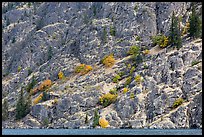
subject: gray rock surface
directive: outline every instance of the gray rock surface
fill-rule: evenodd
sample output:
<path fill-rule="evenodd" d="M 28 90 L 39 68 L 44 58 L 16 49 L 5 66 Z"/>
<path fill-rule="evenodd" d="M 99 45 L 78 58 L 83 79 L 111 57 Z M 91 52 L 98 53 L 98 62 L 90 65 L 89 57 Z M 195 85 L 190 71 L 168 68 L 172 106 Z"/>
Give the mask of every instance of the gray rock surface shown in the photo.
<path fill-rule="evenodd" d="M 100 113 L 100 117 L 104 117 L 109 123 L 109 128 L 198 128 L 202 128 L 202 39 L 191 40 L 185 35 L 182 40 L 182 48 L 176 51 L 170 47 L 162 49 L 154 50 L 158 48 L 153 46 L 151 37 L 161 33 L 168 36 L 171 23 L 171 16 L 174 10 L 177 16 L 182 16 L 181 26 L 185 25 L 189 18 L 191 2 L 90 2 L 68 2 L 64 3 L 58 2 L 33 2 L 29 4 L 28 2 L 2 2 L 2 101 L 7 97 L 9 104 L 9 119 L 2 122 L 2 128 L 92 128 L 94 120 L 94 113 L 97 109 Z M 32 81 L 32 76 L 35 76 L 37 83 L 35 87 L 39 86 L 42 81 L 49 79 L 54 83 L 48 90 L 50 96 L 49 100 L 33 105 L 29 114 L 19 121 L 15 121 L 15 106 L 21 89 L 24 89 L 24 95 L 28 95 L 24 88 Z M 145 55 L 142 54 L 143 62 L 140 64 L 127 58 L 127 52 L 132 45 L 136 45 L 144 49 L 149 49 L 151 54 Z M 117 88 L 117 99 L 110 106 L 104 107 L 100 104 L 99 98 L 114 88 Z M 112 68 L 106 68 L 101 62 L 102 58 L 113 52 L 116 63 Z M 92 70 L 88 73 L 84 75 L 76 74 L 74 68 L 80 64 L 92 65 Z M 132 76 L 127 93 L 123 93 L 126 78 Z M 113 77 L 121 72 L 125 72 L 118 83 L 113 83 Z M 175 109 L 171 108 L 178 98 L 183 98 L 184 102 Z M 139 73 L 142 78 L 140 84 L 136 83 L 135 78 Z M 197 3 L 197 10 L 201 16 L 202 4 Z M 57 77 L 60 70 L 66 78 L 61 80 Z M 40 93 L 38 93 L 31 97 L 33 102 Z M 131 75 L 129 70 L 134 66 L 135 69 Z M 193 65 L 191 64 L 196 61 L 200 61 L 200 63 Z M 88 122 L 85 123 L 86 116 L 88 116 Z M 111 33 L 115 30 L 115 34 Z"/>

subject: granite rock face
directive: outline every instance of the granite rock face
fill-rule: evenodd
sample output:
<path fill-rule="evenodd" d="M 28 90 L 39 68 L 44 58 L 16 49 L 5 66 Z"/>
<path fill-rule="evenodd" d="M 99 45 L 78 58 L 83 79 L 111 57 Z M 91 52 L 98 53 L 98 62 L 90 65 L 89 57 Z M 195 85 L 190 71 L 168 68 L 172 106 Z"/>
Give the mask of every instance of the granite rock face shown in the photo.
<path fill-rule="evenodd" d="M 191 40 L 184 34 L 182 46 L 179 50 L 172 49 L 171 47 L 160 49 L 153 45 L 150 37 L 160 34 L 169 35 L 169 31 L 171 24 L 171 16 L 174 10 L 175 14 L 183 18 L 180 23 L 182 28 L 189 19 L 191 4 L 190 2 L 79 2 L 30 2 L 2 2 L 2 101 L 8 98 L 9 106 L 9 119 L 2 122 L 2 128 L 93 128 L 94 118 L 94 112 L 98 109 L 99 115 L 109 121 L 109 128 L 202 128 L 202 39 Z M 32 80 L 33 75 L 37 82 L 36 87 L 44 80 L 49 79 L 54 83 L 48 90 L 50 96 L 47 101 L 42 101 L 37 104 L 32 104 L 31 110 L 29 114 L 19 121 L 15 121 L 15 108 L 19 92 L 27 86 Z M 142 54 L 142 63 L 138 63 L 130 58 L 127 53 L 131 45 L 136 45 L 142 49 L 149 49 L 151 53 L 146 55 Z M 101 104 L 99 98 L 114 88 L 117 90 L 117 100 L 106 107 Z M 101 63 L 102 57 L 113 53 L 116 60 L 115 65 L 108 69 Z M 80 64 L 92 65 L 92 70 L 88 73 L 84 75 L 76 74 L 74 68 Z M 179 98 L 183 98 L 184 102 L 175 108 L 173 107 L 175 103 Z M 202 3 L 196 3 L 196 9 L 201 16 Z M 118 83 L 114 83 L 113 78 L 119 73 L 121 78 Z M 58 78 L 58 74 L 61 70 L 66 78 L 62 80 Z M 124 88 L 129 77 L 131 79 L 127 85 L 128 92 L 124 94 Z M 138 83 L 135 79 L 136 75 L 140 75 L 142 80 Z M 32 96 L 33 102 L 40 93 Z M 26 97 L 29 93 L 24 90 L 24 94 Z"/>

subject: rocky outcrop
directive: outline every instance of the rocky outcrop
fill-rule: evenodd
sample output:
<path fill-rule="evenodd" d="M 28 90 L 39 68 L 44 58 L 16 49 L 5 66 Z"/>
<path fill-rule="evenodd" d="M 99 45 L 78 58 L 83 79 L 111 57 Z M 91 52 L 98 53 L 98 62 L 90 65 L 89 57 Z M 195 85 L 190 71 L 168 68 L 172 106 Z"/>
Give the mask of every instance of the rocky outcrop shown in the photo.
<path fill-rule="evenodd" d="M 153 46 L 151 37 L 160 33 L 168 35 L 171 22 L 171 15 L 173 11 L 179 16 L 183 17 L 181 22 L 181 26 L 185 25 L 189 17 L 190 2 L 132 2 L 128 3 L 102 2 L 63 3 L 59 2 L 36 2 L 32 3 L 20 2 L 4 2 L 2 5 L 2 75 L 2 99 L 7 98 L 9 103 L 9 120 L 3 121 L 2 128 L 93 128 L 95 110 L 98 110 L 99 116 L 105 118 L 109 123 L 109 128 L 202 128 L 202 39 L 192 40 L 185 35 L 183 38 L 182 48 L 178 50 L 173 49 L 169 47 L 162 49 Z M 36 76 L 37 86 L 45 79 L 49 79 L 53 82 L 52 86 L 48 89 L 49 95 L 49 99 L 33 105 L 29 114 L 19 121 L 15 121 L 15 109 L 18 93 L 31 82 L 32 76 Z M 132 60 L 126 53 L 132 45 L 137 45 L 143 49 L 149 49 L 151 53 L 146 55 L 142 54 L 142 64 Z M 117 100 L 107 107 L 103 107 L 99 101 L 99 97 L 107 93 L 113 88 L 117 88 Z M 116 61 L 115 65 L 110 68 L 106 68 L 101 63 L 101 59 L 112 52 Z M 84 75 L 75 74 L 75 67 L 83 63 L 92 66 L 92 70 L 88 73 Z M 182 97 L 184 102 L 174 109 L 175 101 Z M 128 89 L 127 93 L 123 92 L 127 78 L 131 78 L 127 87 Z M 118 74 L 122 75 L 118 83 L 114 83 L 113 78 Z M 59 70 L 63 72 L 65 79 L 58 79 Z M 136 75 L 140 75 L 142 80 L 138 83 L 135 80 Z M 32 102 L 40 94 L 38 93 L 32 97 Z M 202 5 L 198 4 L 197 10 L 202 9 Z M 25 91 L 24 95 L 29 95 Z"/>

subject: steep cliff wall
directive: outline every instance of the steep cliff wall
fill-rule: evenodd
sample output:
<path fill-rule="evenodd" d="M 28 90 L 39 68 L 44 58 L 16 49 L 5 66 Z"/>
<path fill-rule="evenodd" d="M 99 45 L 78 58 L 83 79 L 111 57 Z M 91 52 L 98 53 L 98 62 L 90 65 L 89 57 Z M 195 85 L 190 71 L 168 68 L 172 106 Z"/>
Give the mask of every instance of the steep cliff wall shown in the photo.
<path fill-rule="evenodd" d="M 49 127 L 58 128 L 78 128 L 84 126 L 92 127 L 93 121 L 94 111 L 97 107 L 100 111 L 100 116 L 106 118 L 109 122 L 110 127 L 114 127 L 119 128 L 123 127 L 142 128 L 146 127 L 153 128 L 202 128 L 202 62 L 192 66 L 193 61 L 202 61 L 202 40 L 192 40 L 184 36 L 183 41 L 182 48 L 178 50 L 169 48 L 156 50 L 157 47 L 153 47 L 151 37 L 161 33 L 168 36 L 171 22 L 171 16 L 173 11 L 182 18 L 180 23 L 183 27 L 188 20 L 190 12 L 190 3 L 182 2 L 120 2 L 116 3 L 110 2 L 50 2 L 37 2 L 29 4 L 26 2 L 4 2 L 2 6 L 2 71 L 3 75 L 2 82 L 2 99 L 8 98 L 9 104 L 9 119 L 3 123 L 3 127 L 39 127 L 43 126 L 43 121 L 48 118 L 49 123 Z M 55 84 L 48 90 L 52 93 L 58 96 L 58 103 L 53 105 L 54 98 L 47 101 L 32 106 L 31 112 L 26 117 L 19 121 L 14 121 L 15 107 L 18 95 L 22 87 L 30 83 L 33 75 L 39 83 L 46 79 L 51 79 Z M 150 49 L 150 54 L 143 56 L 143 62 L 137 65 L 135 70 L 131 74 L 132 78 L 129 87 L 129 91 L 123 95 L 123 89 L 125 81 L 130 74 L 130 70 L 134 64 L 127 56 L 127 52 L 132 45 L 137 45 L 144 49 Z M 105 108 L 98 104 L 99 98 L 102 94 L 107 92 L 114 87 L 118 87 L 118 96 L 116 102 Z M 82 63 L 94 66 L 94 70 L 83 76 L 75 75 L 74 68 L 78 65 Z M 111 68 L 105 68 L 100 62 L 102 58 L 111 53 L 113 53 L 117 63 Z M 117 84 L 113 83 L 112 78 L 120 72 L 125 73 L 121 81 Z M 184 103 L 176 109 L 172 108 L 173 103 L 179 98 L 184 98 Z M 59 71 L 63 71 L 64 74 L 68 79 L 62 83 L 58 78 Z M 143 77 L 143 81 L 139 86 L 133 78 L 139 74 Z M 197 2 L 197 10 L 201 13 L 202 5 Z M 89 123 L 84 123 L 86 115 L 88 115 Z M 37 96 L 32 96 L 33 101 Z M 114 29 L 115 33 L 110 32 Z M 127 64 L 131 65 L 130 69 Z M 139 36 L 140 40 L 136 40 Z"/>

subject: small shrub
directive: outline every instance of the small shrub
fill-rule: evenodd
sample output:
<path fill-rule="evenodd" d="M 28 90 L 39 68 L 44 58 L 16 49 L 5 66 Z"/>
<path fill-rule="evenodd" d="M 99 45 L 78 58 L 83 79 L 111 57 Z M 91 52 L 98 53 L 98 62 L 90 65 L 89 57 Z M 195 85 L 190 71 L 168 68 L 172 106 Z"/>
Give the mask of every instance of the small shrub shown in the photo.
<path fill-rule="evenodd" d="M 117 88 L 114 88 L 110 90 L 109 93 L 115 95 L 117 94 Z"/>
<path fill-rule="evenodd" d="M 176 108 L 184 102 L 183 98 L 180 98 L 178 99 L 173 103 L 172 108 Z"/>
<path fill-rule="evenodd" d="M 143 51 L 143 54 L 147 55 L 148 54 L 151 52 L 147 49 Z"/>
<path fill-rule="evenodd" d="M 52 36 L 53 39 L 56 39 L 56 34 L 55 32 Z"/>
<path fill-rule="evenodd" d="M 181 36 L 182 34 L 182 36 L 188 33 L 190 27 L 190 23 L 188 22 L 187 22 L 183 29 Z"/>
<path fill-rule="evenodd" d="M 20 66 L 18 66 L 18 71 L 19 73 L 22 69 L 22 67 Z"/>
<path fill-rule="evenodd" d="M 201 62 L 201 61 L 194 60 L 193 62 L 192 60 L 191 66 L 197 65 L 197 64 Z"/>
<path fill-rule="evenodd" d="M 120 39 L 118 39 L 116 43 L 120 43 L 124 41 L 122 38 Z"/>
<path fill-rule="evenodd" d="M 48 96 L 47 92 L 43 91 L 42 101 L 46 101 L 49 100 L 49 94 Z"/>
<path fill-rule="evenodd" d="M 100 104 L 104 106 L 105 107 L 116 101 L 117 97 L 117 93 L 116 95 L 110 94 L 112 93 L 108 93 L 106 94 L 105 94 L 101 97 L 99 99 Z"/>
<path fill-rule="evenodd" d="M 126 79 L 125 86 L 125 87 L 131 83 L 132 77 L 130 76 Z"/>
<path fill-rule="evenodd" d="M 126 94 L 127 93 L 129 89 L 127 88 L 123 88 L 123 93 Z"/>
<path fill-rule="evenodd" d="M 156 35 L 158 36 L 154 36 L 152 37 L 153 45 L 159 45 L 159 47 L 164 48 L 168 45 L 168 37 L 167 37 L 163 35 Z"/>
<path fill-rule="evenodd" d="M 30 92 L 33 87 L 37 84 L 37 82 L 34 77 L 33 75 L 31 83 L 29 83 L 26 87 L 26 91 L 29 92 Z"/>
<path fill-rule="evenodd" d="M 46 116 L 46 118 L 44 118 L 43 122 L 43 126 L 48 126 L 49 122 L 49 120 Z"/>
<path fill-rule="evenodd" d="M 50 87 L 52 83 L 51 80 L 49 80 L 49 79 L 44 81 L 39 85 L 38 90 L 42 91 L 46 88 Z"/>
<path fill-rule="evenodd" d="M 109 123 L 106 119 L 102 118 L 99 119 L 99 124 L 102 128 L 106 128 L 109 124 Z"/>
<path fill-rule="evenodd" d="M 143 69 L 148 69 L 148 66 L 146 62 L 143 67 L 145 68 Z"/>
<path fill-rule="evenodd" d="M 127 67 L 129 70 L 131 68 L 131 64 L 128 64 Z"/>
<path fill-rule="evenodd" d="M 121 78 L 120 75 L 116 75 L 113 79 L 113 83 L 118 83 Z"/>
<path fill-rule="evenodd" d="M 107 67 L 112 67 L 115 63 L 116 62 L 114 57 L 113 54 L 109 54 L 111 55 L 105 56 L 102 60 L 102 64 L 106 65 L 104 66 Z"/>
<path fill-rule="evenodd" d="M 141 77 L 142 76 L 138 75 L 135 77 L 135 81 L 138 83 L 142 82 L 141 81 Z"/>
<path fill-rule="evenodd" d="M 138 7 L 137 3 L 134 7 L 135 12 L 137 12 L 138 11 Z"/>
<path fill-rule="evenodd" d="M 99 119 L 100 117 L 97 110 L 96 109 L 94 113 L 93 126 L 94 128 L 99 125 Z"/>
<path fill-rule="evenodd" d="M 135 39 L 136 41 L 140 41 L 142 39 L 138 36 L 136 36 Z"/>
<path fill-rule="evenodd" d="M 132 75 L 135 70 L 135 69 L 134 65 L 130 70 L 130 75 Z"/>
<path fill-rule="evenodd" d="M 134 62 L 138 64 L 143 62 L 143 56 L 140 54 L 136 56 L 132 56 L 133 61 L 136 61 Z"/>
<path fill-rule="evenodd" d="M 115 36 L 116 31 L 115 28 L 116 27 L 111 26 L 110 29 L 110 35 Z"/>
<path fill-rule="evenodd" d="M 140 50 L 139 46 L 131 46 L 128 52 L 127 53 L 128 55 L 132 55 L 137 56 L 138 55 Z"/>
<path fill-rule="evenodd" d="M 31 6 L 31 2 L 28 2 L 27 5 L 29 9 Z"/>
<path fill-rule="evenodd" d="M 65 78 L 63 72 L 61 70 L 58 74 L 58 78 L 60 79 L 64 79 Z"/>
<path fill-rule="evenodd" d="M 32 71 L 29 67 L 27 70 L 28 70 L 28 77 L 32 72 Z"/>
<path fill-rule="evenodd" d="M 90 65 L 81 64 L 75 68 L 75 73 L 80 73 L 81 75 L 85 75 L 86 74 L 93 69 L 92 68 Z"/>
<path fill-rule="evenodd" d="M 43 93 L 42 93 L 37 97 L 36 98 L 33 102 L 34 105 L 38 104 L 42 99 L 43 97 Z"/>
<path fill-rule="evenodd" d="M 131 99 L 134 99 L 135 95 L 134 97 L 134 93 L 131 93 L 130 96 Z"/>
<path fill-rule="evenodd" d="M 75 73 L 79 73 L 85 68 L 85 64 L 81 64 L 75 68 Z"/>
<path fill-rule="evenodd" d="M 54 104 L 57 104 L 58 103 L 58 99 L 56 97 L 54 100 Z"/>
<path fill-rule="evenodd" d="M 125 72 L 120 72 L 117 74 L 121 77 L 125 75 Z"/>

